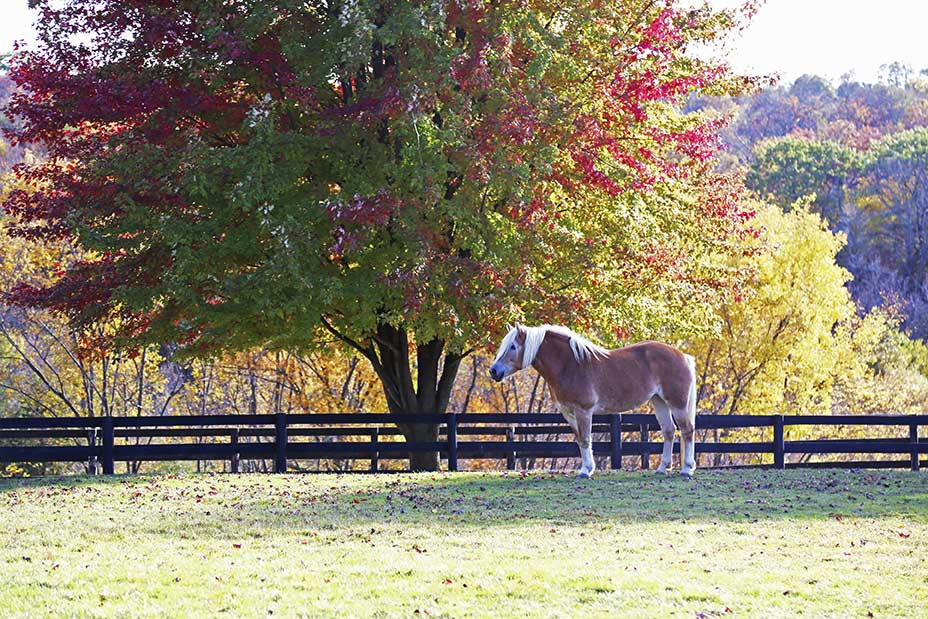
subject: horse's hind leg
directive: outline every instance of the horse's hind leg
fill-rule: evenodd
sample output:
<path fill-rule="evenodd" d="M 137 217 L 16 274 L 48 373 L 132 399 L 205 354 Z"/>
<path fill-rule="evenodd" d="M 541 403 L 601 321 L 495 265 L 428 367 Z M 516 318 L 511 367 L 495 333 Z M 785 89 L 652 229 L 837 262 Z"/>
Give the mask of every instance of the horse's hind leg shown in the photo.
<path fill-rule="evenodd" d="M 695 361 L 692 356 L 686 354 L 685 358 L 691 374 L 691 378 L 685 408 L 672 410 L 674 419 L 681 432 L 681 473 L 686 476 L 691 476 L 694 472 L 696 467 L 695 454 L 695 432 L 697 397 L 696 384 Z"/>
<path fill-rule="evenodd" d="M 661 458 L 661 462 L 657 470 L 658 473 L 666 473 L 672 466 L 672 458 L 675 429 L 673 418 L 669 405 L 657 395 L 650 399 L 663 434 L 663 449 Z"/>
<path fill-rule="evenodd" d="M 681 447 L 680 451 L 681 461 L 681 474 L 685 476 L 692 476 L 696 468 L 695 455 L 695 419 L 694 415 L 689 414 L 687 409 L 673 411 L 673 416 L 680 430 L 681 438 Z"/>

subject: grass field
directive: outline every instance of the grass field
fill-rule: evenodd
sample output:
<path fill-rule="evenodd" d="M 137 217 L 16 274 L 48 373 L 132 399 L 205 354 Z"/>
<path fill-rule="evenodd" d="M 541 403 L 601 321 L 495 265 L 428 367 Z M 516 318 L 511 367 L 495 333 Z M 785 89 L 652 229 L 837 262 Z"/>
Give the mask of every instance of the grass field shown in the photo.
<path fill-rule="evenodd" d="M 100 479 L 78 477 L 0 481 L 0 617 L 494 617 L 925 617 L 928 606 L 928 474 L 907 472 L 699 471 L 694 481 L 645 473 L 606 473 L 584 483 L 563 475 L 480 473 L 397 475 L 202 475 Z"/>

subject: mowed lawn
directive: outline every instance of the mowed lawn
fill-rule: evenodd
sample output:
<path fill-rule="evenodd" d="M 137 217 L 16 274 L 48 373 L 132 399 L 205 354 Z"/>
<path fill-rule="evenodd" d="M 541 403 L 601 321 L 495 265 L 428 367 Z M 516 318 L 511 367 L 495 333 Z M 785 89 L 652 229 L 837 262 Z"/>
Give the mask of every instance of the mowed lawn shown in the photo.
<path fill-rule="evenodd" d="M 205 475 L 98 478 L 64 478 L 0 481 L 0 617 L 661 617 L 926 617 L 928 609 L 928 474 L 911 472 L 755 471 L 699 471 L 693 481 L 647 473 L 609 472 L 583 482 L 561 474 L 480 473 L 393 475 Z"/>

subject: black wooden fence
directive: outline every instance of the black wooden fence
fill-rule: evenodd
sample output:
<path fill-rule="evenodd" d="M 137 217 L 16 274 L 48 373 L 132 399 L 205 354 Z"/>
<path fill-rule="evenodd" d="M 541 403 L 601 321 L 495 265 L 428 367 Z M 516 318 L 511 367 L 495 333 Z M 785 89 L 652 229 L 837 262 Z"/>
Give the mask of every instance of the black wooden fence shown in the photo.
<path fill-rule="evenodd" d="M 286 472 L 288 460 L 319 459 L 370 460 L 370 470 L 379 470 L 381 459 L 405 459 L 413 452 L 439 452 L 447 461 L 447 470 L 456 471 L 463 459 L 504 459 L 512 470 L 518 457 L 578 457 L 578 450 L 562 418 L 555 414 L 386 415 L 382 414 L 278 414 L 256 415 L 156 416 L 84 418 L 0 418 L 0 462 L 101 462 L 103 474 L 113 474 L 116 462 L 229 460 L 230 470 L 237 473 L 241 459 L 273 460 L 275 472 Z M 770 439 L 751 442 L 697 441 L 695 453 L 750 454 L 772 454 L 773 468 L 800 466 L 908 467 L 919 470 L 921 456 L 928 453 L 928 441 L 919 441 L 919 427 L 928 426 L 928 415 L 702 415 L 697 418 L 697 430 L 760 428 Z M 624 457 L 640 458 L 641 468 L 647 468 L 651 454 L 660 454 L 663 444 L 650 435 L 659 429 L 653 414 L 623 414 L 594 416 L 594 438 L 608 438 L 593 442 L 594 454 L 609 457 L 611 469 L 621 468 Z M 788 426 L 822 426 L 830 429 L 828 435 L 839 435 L 838 426 L 896 428 L 897 437 L 837 438 L 810 440 L 784 440 Z M 797 454 L 905 454 L 906 459 L 823 462 L 789 462 L 787 456 Z M 397 440 L 396 423 L 428 423 L 440 425 L 439 441 L 410 443 Z M 559 436 L 559 440 L 536 440 L 539 435 Z M 52 440 L 59 444 L 34 444 Z"/>

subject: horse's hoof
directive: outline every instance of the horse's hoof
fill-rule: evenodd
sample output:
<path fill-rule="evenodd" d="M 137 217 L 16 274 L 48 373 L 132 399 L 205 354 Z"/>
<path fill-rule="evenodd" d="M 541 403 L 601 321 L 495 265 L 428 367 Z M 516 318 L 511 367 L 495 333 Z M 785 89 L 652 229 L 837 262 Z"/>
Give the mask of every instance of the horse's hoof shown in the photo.
<path fill-rule="evenodd" d="M 693 479 L 693 472 L 681 472 L 681 477 L 685 480 L 689 481 Z"/>
<path fill-rule="evenodd" d="M 661 475 L 665 475 L 669 474 L 668 470 L 665 468 L 663 468 L 662 467 L 655 470 L 655 474 Z"/>
<path fill-rule="evenodd" d="M 591 474 L 587 472 L 583 471 L 581 471 L 577 474 L 576 478 L 579 479 L 591 479 Z"/>

